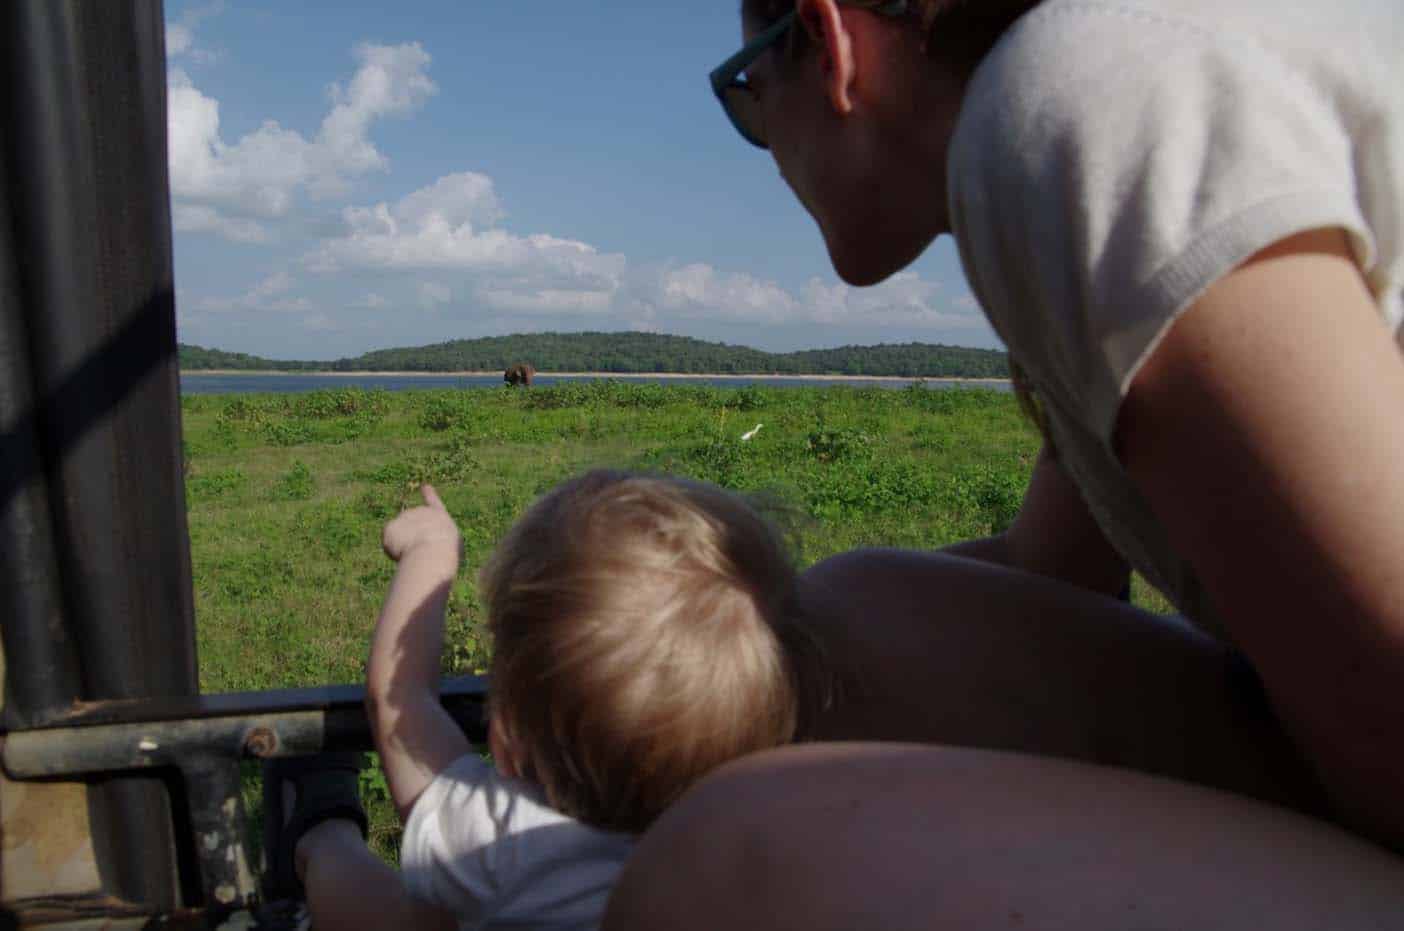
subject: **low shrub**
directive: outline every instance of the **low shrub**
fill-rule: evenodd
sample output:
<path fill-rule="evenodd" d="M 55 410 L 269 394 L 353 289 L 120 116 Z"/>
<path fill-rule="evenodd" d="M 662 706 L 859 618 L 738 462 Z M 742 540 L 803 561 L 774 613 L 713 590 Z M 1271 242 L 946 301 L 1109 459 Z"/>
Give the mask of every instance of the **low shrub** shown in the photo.
<path fill-rule="evenodd" d="M 297 460 L 289 471 L 279 478 L 275 486 L 274 493 L 275 497 L 282 500 L 306 500 L 312 497 L 314 490 L 314 482 L 311 470 L 304 462 Z"/>

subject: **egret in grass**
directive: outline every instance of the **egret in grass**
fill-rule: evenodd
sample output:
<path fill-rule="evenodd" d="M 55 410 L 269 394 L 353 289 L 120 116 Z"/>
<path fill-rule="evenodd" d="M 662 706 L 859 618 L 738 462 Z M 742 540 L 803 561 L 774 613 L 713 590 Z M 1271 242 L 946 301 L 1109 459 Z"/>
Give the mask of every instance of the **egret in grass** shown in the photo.
<path fill-rule="evenodd" d="M 741 435 L 740 439 L 744 442 L 751 440 L 760 430 L 763 424 L 757 423 L 754 428 Z"/>

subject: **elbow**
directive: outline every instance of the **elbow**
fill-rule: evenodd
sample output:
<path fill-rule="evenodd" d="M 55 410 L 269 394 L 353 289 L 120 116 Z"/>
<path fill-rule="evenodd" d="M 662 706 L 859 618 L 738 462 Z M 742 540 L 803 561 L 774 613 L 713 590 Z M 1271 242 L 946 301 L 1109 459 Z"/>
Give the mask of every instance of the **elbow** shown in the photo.
<path fill-rule="evenodd" d="M 373 739 L 378 749 L 387 730 L 387 717 L 390 713 L 390 702 L 383 688 L 373 685 L 367 685 L 362 704 Z"/>

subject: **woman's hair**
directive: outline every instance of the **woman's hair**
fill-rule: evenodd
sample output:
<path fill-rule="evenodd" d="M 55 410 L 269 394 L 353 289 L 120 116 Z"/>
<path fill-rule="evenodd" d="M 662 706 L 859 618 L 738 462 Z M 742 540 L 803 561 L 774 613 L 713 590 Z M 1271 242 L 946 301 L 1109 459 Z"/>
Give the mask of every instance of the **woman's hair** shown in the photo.
<path fill-rule="evenodd" d="M 911 13 L 915 26 L 921 29 L 927 54 L 944 69 L 948 69 L 963 82 L 968 79 L 984 56 L 990 51 L 1003 33 L 1024 13 L 1038 5 L 1041 0 L 911 0 Z M 770 24 L 795 8 L 794 0 L 743 0 L 742 15 L 747 22 L 762 26 Z M 804 47 L 806 40 L 804 30 L 791 30 L 789 49 L 796 52 Z M 843 6 L 879 6 L 884 0 L 843 0 Z"/>
<path fill-rule="evenodd" d="M 793 740 L 800 711 L 795 668 L 787 652 L 795 573 L 784 539 L 741 498 L 715 487 L 686 480 L 598 470 L 571 481 L 544 496 L 510 531 L 481 571 L 480 583 L 494 640 L 491 688 L 492 726 L 503 728 L 522 777 L 542 785 L 552 806 L 605 830 L 641 831 L 690 785 L 729 759 Z"/>

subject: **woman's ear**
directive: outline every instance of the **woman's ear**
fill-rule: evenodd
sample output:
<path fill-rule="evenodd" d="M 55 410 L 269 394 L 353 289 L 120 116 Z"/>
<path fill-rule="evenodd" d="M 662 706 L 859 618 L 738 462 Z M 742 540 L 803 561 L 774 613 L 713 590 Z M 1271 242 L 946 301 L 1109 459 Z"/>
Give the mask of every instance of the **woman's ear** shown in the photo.
<path fill-rule="evenodd" d="M 796 16 L 798 22 L 818 48 L 826 90 L 832 106 L 838 114 L 845 116 L 853 111 L 851 92 L 856 72 L 853 39 L 836 0 L 796 0 Z"/>

